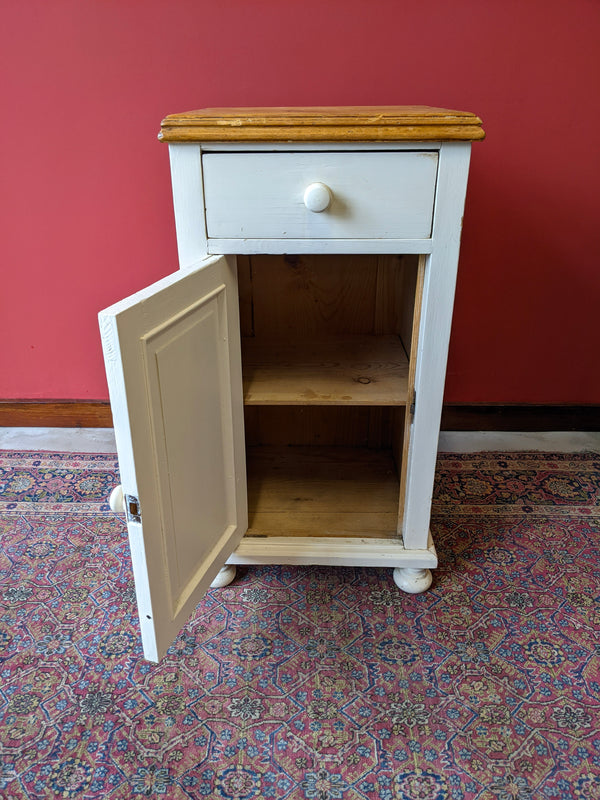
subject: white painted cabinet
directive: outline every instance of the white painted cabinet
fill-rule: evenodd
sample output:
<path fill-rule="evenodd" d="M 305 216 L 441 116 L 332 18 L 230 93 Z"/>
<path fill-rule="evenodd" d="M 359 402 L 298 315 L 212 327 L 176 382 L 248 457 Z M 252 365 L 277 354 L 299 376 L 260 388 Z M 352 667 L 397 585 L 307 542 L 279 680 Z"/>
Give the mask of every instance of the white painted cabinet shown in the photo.
<path fill-rule="evenodd" d="M 418 107 L 377 109 L 210 109 L 166 118 L 161 132 L 170 149 L 180 271 L 99 314 L 121 473 L 145 658 L 159 660 L 210 585 L 224 585 L 234 577 L 234 564 L 276 563 L 391 566 L 397 586 L 412 593 L 428 588 L 437 559 L 428 527 L 471 140 L 483 137 L 479 120 L 471 114 Z"/>

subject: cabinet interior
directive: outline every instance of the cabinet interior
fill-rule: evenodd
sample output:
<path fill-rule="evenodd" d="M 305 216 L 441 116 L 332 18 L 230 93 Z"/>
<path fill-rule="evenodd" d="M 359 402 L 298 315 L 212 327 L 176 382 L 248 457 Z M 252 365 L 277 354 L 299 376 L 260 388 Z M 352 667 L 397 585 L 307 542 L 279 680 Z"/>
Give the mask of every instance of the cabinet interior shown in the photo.
<path fill-rule="evenodd" d="M 398 538 L 402 519 L 410 408 L 414 390 L 414 366 L 424 266 L 423 257 L 404 255 L 257 255 L 237 257 L 242 345 L 249 514 L 248 536 L 322 536 Z"/>

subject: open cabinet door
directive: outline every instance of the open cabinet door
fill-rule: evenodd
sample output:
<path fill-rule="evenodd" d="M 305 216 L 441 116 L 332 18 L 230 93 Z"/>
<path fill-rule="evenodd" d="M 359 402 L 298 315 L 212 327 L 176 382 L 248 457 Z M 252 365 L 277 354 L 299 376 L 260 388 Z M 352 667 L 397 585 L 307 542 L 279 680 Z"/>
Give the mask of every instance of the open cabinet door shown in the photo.
<path fill-rule="evenodd" d="M 126 511 L 144 654 L 149 661 L 160 660 L 247 529 L 247 510 L 239 320 L 235 257 L 207 258 L 190 271 L 178 272 L 99 313 L 99 317 Z"/>

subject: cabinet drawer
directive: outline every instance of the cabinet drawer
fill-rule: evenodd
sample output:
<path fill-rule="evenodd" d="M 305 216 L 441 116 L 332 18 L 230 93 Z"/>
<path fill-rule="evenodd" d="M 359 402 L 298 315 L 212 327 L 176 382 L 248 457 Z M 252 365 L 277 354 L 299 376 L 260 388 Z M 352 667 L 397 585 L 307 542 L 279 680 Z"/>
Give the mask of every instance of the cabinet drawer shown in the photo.
<path fill-rule="evenodd" d="M 401 152 L 342 152 L 214 153 L 202 154 L 207 230 L 208 238 L 237 239 L 426 239 L 431 236 L 438 158 L 437 151 Z M 330 201 L 324 210 L 310 210 L 311 205 L 318 207 Z M 311 186 L 312 196 L 306 193 Z"/>

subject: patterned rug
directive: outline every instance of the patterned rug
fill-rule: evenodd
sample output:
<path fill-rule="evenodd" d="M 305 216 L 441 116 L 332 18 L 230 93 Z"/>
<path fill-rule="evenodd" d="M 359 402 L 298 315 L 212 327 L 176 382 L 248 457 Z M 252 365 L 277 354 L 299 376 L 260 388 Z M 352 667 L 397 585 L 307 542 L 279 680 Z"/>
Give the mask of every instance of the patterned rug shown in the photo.
<path fill-rule="evenodd" d="M 600 547 L 599 535 L 600 455 L 442 455 L 439 459 L 432 526 L 441 562 L 429 592 L 413 597 L 396 591 L 389 570 L 284 566 L 241 570 L 232 586 L 210 592 L 160 665 L 142 661 L 125 525 L 104 502 L 119 477 L 113 455 L 2 452 L 0 462 L 0 798 L 29 800 L 157 797 L 172 800 L 289 798 L 293 800 L 592 800 L 600 798 Z"/>

